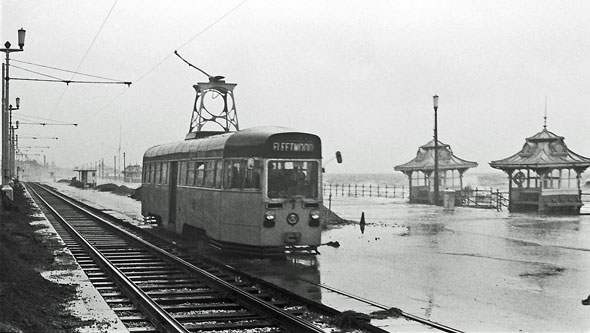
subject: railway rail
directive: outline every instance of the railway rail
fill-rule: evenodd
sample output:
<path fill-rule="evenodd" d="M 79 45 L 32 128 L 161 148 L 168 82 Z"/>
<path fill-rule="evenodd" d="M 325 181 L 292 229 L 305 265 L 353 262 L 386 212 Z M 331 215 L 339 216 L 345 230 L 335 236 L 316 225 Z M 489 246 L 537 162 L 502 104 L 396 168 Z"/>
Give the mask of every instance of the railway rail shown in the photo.
<path fill-rule="evenodd" d="M 132 230 L 126 230 L 73 200 L 39 184 L 26 184 L 37 202 L 54 217 L 51 222 L 93 284 L 130 332 L 175 332 L 248 330 L 255 332 L 323 332 L 334 327 L 327 320 L 339 312 L 334 310 L 319 312 L 322 308 L 310 309 L 309 304 L 290 295 L 281 295 L 220 266 L 216 267 L 208 263 L 200 267 L 173 254 L 174 250 L 155 245 Z M 358 322 L 358 326 L 369 332 L 386 332 L 365 322 Z"/>

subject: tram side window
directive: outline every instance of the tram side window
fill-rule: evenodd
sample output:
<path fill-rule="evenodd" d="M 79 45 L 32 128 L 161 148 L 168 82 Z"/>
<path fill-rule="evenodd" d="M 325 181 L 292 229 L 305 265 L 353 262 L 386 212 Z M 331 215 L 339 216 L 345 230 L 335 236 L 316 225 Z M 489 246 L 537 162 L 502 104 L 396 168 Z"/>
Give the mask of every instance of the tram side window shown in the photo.
<path fill-rule="evenodd" d="M 215 162 L 214 160 L 210 160 L 205 162 L 205 166 L 204 185 L 206 187 L 213 188 L 215 184 Z"/>
<path fill-rule="evenodd" d="M 260 189 L 260 182 L 262 170 L 262 168 L 260 164 L 260 161 L 256 160 L 255 160 L 253 165 L 249 166 L 246 170 L 245 175 L 245 188 L 256 189 Z"/>
<path fill-rule="evenodd" d="M 142 183 L 148 183 L 149 181 L 149 164 L 144 164 L 142 171 Z"/>
<path fill-rule="evenodd" d="M 151 184 L 155 184 L 155 165 L 154 163 L 150 163 L 150 170 L 149 181 Z"/>
<path fill-rule="evenodd" d="M 168 183 L 168 163 L 162 163 L 161 182 L 164 185 Z"/>
<path fill-rule="evenodd" d="M 154 184 L 160 184 L 161 180 L 161 163 L 155 163 L 155 175 Z"/>
<path fill-rule="evenodd" d="M 185 161 L 183 161 L 179 163 L 178 183 L 178 185 L 186 185 L 187 177 L 187 164 L 189 164 Z"/>
<path fill-rule="evenodd" d="M 215 165 L 215 188 L 219 188 L 218 189 L 222 187 L 222 176 L 223 164 L 221 160 L 217 160 Z"/>
<path fill-rule="evenodd" d="M 187 174 L 187 185 L 192 186 L 194 185 L 195 175 L 195 162 L 191 161 L 189 163 L 188 161 Z"/>
<path fill-rule="evenodd" d="M 241 188 L 242 186 L 244 163 L 241 161 L 234 160 L 232 161 L 226 161 L 225 180 L 224 184 L 225 188 Z"/>
<path fill-rule="evenodd" d="M 203 162 L 196 162 L 195 168 L 196 166 L 195 173 L 195 186 L 203 186 L 204 175 L 205 163 Z"/>

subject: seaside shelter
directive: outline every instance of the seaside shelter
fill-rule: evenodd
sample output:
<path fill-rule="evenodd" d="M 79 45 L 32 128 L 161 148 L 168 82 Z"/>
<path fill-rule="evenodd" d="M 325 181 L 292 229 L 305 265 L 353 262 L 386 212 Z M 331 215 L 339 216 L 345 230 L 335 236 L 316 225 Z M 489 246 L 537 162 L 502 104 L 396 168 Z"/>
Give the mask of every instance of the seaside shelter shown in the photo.
<path fill-rule="evenodd" d="M 83 183 L 84 187 L 92 187 L 96 186 L 96 169 L 75 169 L 74 171 L 78 172 L 78 178 L 81 183 Z"/>
<path fill-rule="evenodd" d="M 579 155 L 570 150 L 565 143 L 564 138 L 551 132 L 544 126 L 542 131 L 528 138 L 520 151 L 507 158 L 490 162 L 491 167 L 502 170 L 508 174 L 509 186 L 509 211 L 528 211 L 578 213 L 582 205 L 581 196 L 581 175 L 590 165 L 590 158 Z"/>
<path fill-rule="evenodd" d="M 408 162 L 394 167 L 394 170 L 402 172 L 408 176 L 410 193 L 409 199 L 411 203 L 415 203 L 434 204 L 441 205 L 443 200 L 442 195 L 440 195 L 438 204 L 434 202 L 434 164 L 435 148 L 434 139 L 419 148 L 415 158 Z M 438 146 L 439 194 L 446 190 L 453 190 L 456 192 L 455 199 L 456 204 L 460 204 L 462 200 L 463 174 L 470 168 L 477 167 L 478 163 L 465 160 L 455 156 L 449 145 L 438 141 Z"/>

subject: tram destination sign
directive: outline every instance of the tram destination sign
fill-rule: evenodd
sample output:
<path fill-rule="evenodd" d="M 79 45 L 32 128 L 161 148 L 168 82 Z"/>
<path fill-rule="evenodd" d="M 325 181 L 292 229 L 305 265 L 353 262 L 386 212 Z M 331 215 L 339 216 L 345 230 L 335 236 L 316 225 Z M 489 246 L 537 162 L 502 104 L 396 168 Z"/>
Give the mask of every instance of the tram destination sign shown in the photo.
<path fill-rule="evenodd" d="M 290 142 L 284 141 L 278 142 L 274 141 L 276 142 L 272 142 L 272 150 L 275 152 L 294 152 L 313 153 L 315 149 L 314 142 Z"/>

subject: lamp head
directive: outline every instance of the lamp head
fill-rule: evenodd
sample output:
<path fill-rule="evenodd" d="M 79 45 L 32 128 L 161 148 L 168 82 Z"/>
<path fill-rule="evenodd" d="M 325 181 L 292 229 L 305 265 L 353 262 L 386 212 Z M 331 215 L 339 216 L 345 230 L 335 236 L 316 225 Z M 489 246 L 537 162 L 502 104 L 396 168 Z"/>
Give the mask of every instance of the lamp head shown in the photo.
<path fill-rule="evenodd" d="M 438 95 L 434 95 L 433 98 L 433 105 L 436 110 L 438 107 L 438 101 L 439 97 Z"/>
<path fill-rule="evenodd" d="M 22 50 L 24 46 L 26 31 L 21 27 L 22 28 L 18 30 L 18 44 L 20 49 Z"/>
<path fill-rule="evenodd" d="M 20 97 L 16 97 L 16 108 L 18 109 L 20 105 Z"/>

